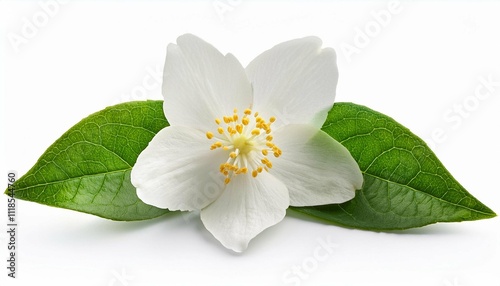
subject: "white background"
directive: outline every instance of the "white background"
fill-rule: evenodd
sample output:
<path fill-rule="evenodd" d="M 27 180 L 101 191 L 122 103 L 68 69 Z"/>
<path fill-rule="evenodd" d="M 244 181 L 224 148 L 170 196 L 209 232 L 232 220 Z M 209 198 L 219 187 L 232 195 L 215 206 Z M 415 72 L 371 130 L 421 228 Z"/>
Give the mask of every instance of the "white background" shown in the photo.
<path fill-rule="evenodd" d="M 6 179 L 7 170 L 17 170 L 20 176 L 28 170 L 47 147 L 80 119 L 109 105 L 129 100 L 161 99 L 160 82 L 154 79 L 161 75 L 167 45 L 186 31 L 198 35 L 225 53 L 230 51 L 245 65 L 258 54 L 280 42 L 309 35 L 319 36 L 326 46 L 336 48 L 340 75 L 336 101 L 350 101 L 365 105 L 391 116 L 428 141 L 450 172 L 475 196 L 498 213 L 500 209 L 498 178 L 500 114 L 500 22 L 498 2 L 394 2 L 335 2 L 205 1 L 185 3 L 170 1 L 87 1 L 53 5 L 53 1 L 0 2 L 2 29 L 1 77 L 3 142 L 1 169 Z M 244 254 L 235 254 L 225 249 L 205 230 L 198 217 L 172 215 L 145 222 L 114 222 L 76 212 L 18 201 L 18 279 L 6 278 L 7 239 L 6 230 L 0 233 L 1 242 L 0 285 L 11 285 L 121 285 L 377 285 L 500 286 L 500 222 L 498 218 L 474 222 L 439 224 L 402 232 L 380 233 L 348 229 L 292 216 L 258 236 Z M 477 97 L 476 90 L 487 91 L 480 81 L 487 78 L 496 83 L 486 96 Z M 5 228 L 7 197 L 1 199 L 0 218 Z M 330 253 L 323 250 L 321 241 L 334 243 Z M 301 267 L 301 274 L 293 276 L 294 266 Z M 314 253 L 319 249 L 323 255 L 320 260 Z"/>

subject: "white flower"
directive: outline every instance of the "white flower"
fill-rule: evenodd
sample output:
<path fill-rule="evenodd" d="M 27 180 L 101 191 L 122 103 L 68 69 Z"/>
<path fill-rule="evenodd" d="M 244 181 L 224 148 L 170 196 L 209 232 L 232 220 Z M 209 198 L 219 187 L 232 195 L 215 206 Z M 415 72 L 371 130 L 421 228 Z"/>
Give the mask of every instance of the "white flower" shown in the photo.
<path fill-rule="evenodd" d="M 261 54 L 244 69 L 232 54 L 223 55 L 211 45 L 192 35 L 187 34 L 177 38 L 177 44 L 168 44 L 163 86 L 164 111 L 170 125 L 159 132 L 140 155 L 132 171 L 131 179 L 139 198 L 146 203 L 161 208 L 185 211 L 201 210 L 200 215 L 205 227 L 226 247 L 238 252 L 245 250 L 250 240 L 265 229 L 284 219 L 288 206 L 303 206 L 341 203 L 354 198 L 355 190 L 361 188 L 363 180 L 359 167 L 346 149 L 320 129 L 333 104 L 338 76 L 334 49 L 321 49 L 321 40 L 312 36 L 282 43 Z"/>

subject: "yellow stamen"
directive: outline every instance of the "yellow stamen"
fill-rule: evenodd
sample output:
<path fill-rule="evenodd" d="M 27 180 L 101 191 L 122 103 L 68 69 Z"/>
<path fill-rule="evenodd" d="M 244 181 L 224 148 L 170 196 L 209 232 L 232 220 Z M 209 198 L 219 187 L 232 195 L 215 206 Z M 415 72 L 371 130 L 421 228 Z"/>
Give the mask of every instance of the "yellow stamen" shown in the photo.
<path fill-rule="evenodd" d="M 278 120 L 274 117 L 270 117 L 268 121 L 261 117 L 258 112 L 254 112 L 249 108 L 245 109 L 242 114 L 238 114 L 238 109 L 234 108 L 233 114 L 216 118 L 217 131 L 220 135 L 215 136 L 211 131 L 206 132 L 206 136 L 209 140 L 216 138 L 220 140 L 210 145 L 211 150 L 220 148 L 228 152 L 228 158 L 226 162 L 220 165 L 219 172 L 225 176 L 224 180 L 225 184 L 229 184 L 234 176 L 242 174 L 251 173 L 252 177 L 257 177 L 259 173 L 269 170 L 273 166 L 267 155 L 272 154 L 277 158 L 281 155 L 282 151 L 272 142 L 273 138 L 271 128 L 272 123 Z M 265 141 L 260 136 L 265 133 Z M 250 129 L 246 129 L 248 125 Z"/>
<path fill-rule="evenodd" d="M 241 134 L 242 134 L 243 129 L 243 125 L 239 124 L 237 126 L 236 124 L 236 129 L 240 135 Z"/>

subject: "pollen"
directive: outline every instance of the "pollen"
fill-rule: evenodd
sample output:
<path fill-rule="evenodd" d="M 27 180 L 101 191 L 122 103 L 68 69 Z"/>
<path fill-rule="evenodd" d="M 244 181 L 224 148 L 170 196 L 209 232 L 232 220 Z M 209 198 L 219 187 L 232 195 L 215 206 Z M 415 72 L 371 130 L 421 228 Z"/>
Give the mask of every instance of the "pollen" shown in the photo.
<path fill-rule="evenodd" d="M 259 129 L 256 129 L 252 130 L 251 134 L 255 136 L 259 135 L 260 134 L 260 130 Z"/>
<path fill-rule="evenodd" d="M 220 164 L 219 171 L 223 176 L 225 185 L 230 183 L 235 176 L 248 174 L 255 178 L 264 171 L 268 172 L 273 166 L 269 156 L 274 154 L 274 158 L 281 157 L 282 151 L 273 142 L 272 129 L 272 124 L 276 121 L 276 117 L 273 116 L 266 120 L 256 112 L 249 108 L 244 109 L 241 114 L 236 107 L 231 115 L 225 115 L 214 119 L 215 123 L 214 129 L 219 134 L 215 136 L 215 132 L 210 131 L 206 132 L 207 139 L 211 141 L 210 150 L 214 150 L 219 149 L 219 152 L 227 152 L 227 161 Z"/>
<path fill-rule="evenodd" d="M 236 125 L 236 129 L 239 134 L 242 134 L 243 130 L 243 125 L 239 124 L 240 125 Z"/>

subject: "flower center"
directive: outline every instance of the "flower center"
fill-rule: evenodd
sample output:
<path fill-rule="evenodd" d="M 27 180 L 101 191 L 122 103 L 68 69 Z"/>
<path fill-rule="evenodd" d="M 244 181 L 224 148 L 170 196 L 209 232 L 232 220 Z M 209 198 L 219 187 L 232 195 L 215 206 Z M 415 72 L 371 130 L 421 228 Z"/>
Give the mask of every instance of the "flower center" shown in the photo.
<path fill-rule="evenodd" d="M 230 183 L 232 175 L 251 173 L 252 177 L 256 177 L 263 171 L 268 171 L 272 168 L 272 164 L 267 155 L 273 154 L 277 158 L 283 153 L 273 142 L 271 125 L 277 119 L 273 116 L 267 121 L 261 117 L 258 112 L 254 112 L 250 109 L 245 109 L 242 115 L 239 114 L 237 109 L 234 109 L 233 115 L 214 119 L 217 126 L 217 132 L 206 132 L 207 138 L 212 141 L 216 141 L 209 147 L 212 151 L 220 148 L 228 152 L 228 160 L 220 165 L 220 171 L 225 177 L 225 184 Z"/>

